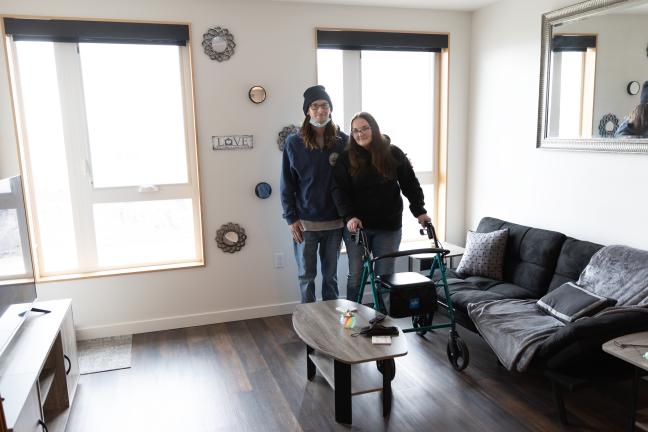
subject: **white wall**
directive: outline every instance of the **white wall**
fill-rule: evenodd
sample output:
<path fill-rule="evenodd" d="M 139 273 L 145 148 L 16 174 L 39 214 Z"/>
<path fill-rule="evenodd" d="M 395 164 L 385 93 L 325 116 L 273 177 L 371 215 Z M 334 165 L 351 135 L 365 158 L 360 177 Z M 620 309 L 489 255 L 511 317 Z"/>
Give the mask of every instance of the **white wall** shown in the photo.
<path fill-rule="evenodd" d="M 110 1 L 68 0 L 0 0 L 0 12 L 7 14 L 190 22 L 192 26 L 193 52 L 206 259 L 205 268 L 179 270 L 43 284 L 38 288 L 41 299 L 68 297 L 73 299 L 76 324 L 81 338 L 155 330 L 290 312 L 299 298 L 290 239 L 283 219 L 278 194 L 281 155 L 276 146 L 276 136 L 283 126 L 302 120 L 302 91 L 316 81 L 315 26 L 451 33 L 448 236 L 450 241 L 461 241 L 464 235 L 464 195 L 466 127 L 471 14 L 463 12 L 442 12 L 401 9 L 310 5 L 266 1 L 170 0 L 114 0 Z M 209 59 L 201 50 L 202 33 L 216 25 L 228 28 L 234 35 L 237 47 L 231 60 L 221 63 Z M 0 158 L 16 157 L 6 77 L 0 74 Z M 213 238 L 220 225 L 231 221 L 241 223 L 248 235 L 246 247 L 237 254 L 224 254 L 217 248 Z M 254 134 L 255 147 L 252 151 L 216 152 L 210 150 L 209 137 L 221 134 Z M 253 105 L 247 98 L 248 89 L 255 84 L 264 85 L 269 97 L 262 105 Z M 269 200 L 260 200 L 253 195 L 253 186 L 260 181 L 268 181 L 275 191 Z M 285 252 L 287 266 L 283 269 L 273 269 L 273 252 Z M 1 175 L 14 174 L 18 164 L 2 162 Z M 339 275 L 346 274 L 346 260 L 343 256 Z"/>
<path fill-rule="evenodd" d="M 539 83 L 541 34 L 541 14 L 576 2 L 568 0 L 539 0 L 532 2 L 505 0 L 492 6 L 480 10 L 473 15 L 471 53 L 471 84 L 466 221 L 468 228 L 474 228 L 482 216 L 493 216 L 522 224 L 556 230 L 571 236 L 605 244 L 623 244 L 648 249 L 648 230 L 645 226 L 648 215 L 648 203 L 645 199 L 644 187 L 648 182 L 648 155 L 593 153 L 535 149 Z"/>

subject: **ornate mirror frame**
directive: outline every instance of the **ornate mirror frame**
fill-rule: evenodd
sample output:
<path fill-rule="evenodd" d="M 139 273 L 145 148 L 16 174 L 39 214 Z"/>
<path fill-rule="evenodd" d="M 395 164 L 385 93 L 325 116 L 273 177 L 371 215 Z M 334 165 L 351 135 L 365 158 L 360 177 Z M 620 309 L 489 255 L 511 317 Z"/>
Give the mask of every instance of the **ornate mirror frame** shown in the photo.
<path fill-rule="evenodd" d="M 551 52 L 552 28 L 557 25 L 562 24 L 603 13 L 610 9 L 623 5 L 641 4 L 643 0 L 588 0 L 580 3 L 543 14 L 542 19 L 542 36 L 540 84 L 538 118 L 537 127 L 537 148 L 560 149 L 580 151 L 592 151 L 626 153 L 648 153 L 648 139 L 628 138 L 594 138 L 578 139 L 550 138 L 546 137 L 547 123 L 547 107 Z"/>

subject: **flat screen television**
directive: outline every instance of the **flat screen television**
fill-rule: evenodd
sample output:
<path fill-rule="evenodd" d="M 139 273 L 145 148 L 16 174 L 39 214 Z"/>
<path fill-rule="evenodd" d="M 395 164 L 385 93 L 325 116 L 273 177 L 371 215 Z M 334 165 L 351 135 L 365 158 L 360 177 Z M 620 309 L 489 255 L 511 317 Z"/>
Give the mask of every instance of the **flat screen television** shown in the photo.
<path fill-rule="evenodd" d="M 32 261 L 22 185 L 20 175 L 0 180 L 0 355 L 2 354 L 30 311 L 37 296 Z"/>

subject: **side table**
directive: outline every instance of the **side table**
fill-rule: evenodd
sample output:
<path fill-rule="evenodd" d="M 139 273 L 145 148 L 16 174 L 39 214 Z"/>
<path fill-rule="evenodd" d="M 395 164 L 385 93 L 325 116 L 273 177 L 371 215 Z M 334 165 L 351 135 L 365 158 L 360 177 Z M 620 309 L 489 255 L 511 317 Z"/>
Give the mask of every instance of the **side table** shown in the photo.
<path fill-rule="evenodd" d="M 643 356 L 648 350 L 648 332 L 640 332 L 616 338 L 603 344 L 602 347 L 603 351 L 633 365 L 634 369 L 632 388 L 632 397 L 629 427 L 628 430 L 634 431 L 638 425 L 643 430 L 647 430 L 644 424 L 638 424 L 636 420 L 638 392 L 640 377 L 643 371 L 648 371 L 648 361 Z"/>

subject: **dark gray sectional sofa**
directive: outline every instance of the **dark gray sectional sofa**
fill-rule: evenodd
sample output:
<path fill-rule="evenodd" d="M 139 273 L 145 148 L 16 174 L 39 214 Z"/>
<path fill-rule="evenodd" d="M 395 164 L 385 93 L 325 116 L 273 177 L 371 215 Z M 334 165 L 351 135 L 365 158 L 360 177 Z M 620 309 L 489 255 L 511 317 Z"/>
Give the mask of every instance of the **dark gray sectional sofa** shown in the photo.
<path fill-rule="evenodd" d="M 507 228 L 509 232 L 506 249 L 503 280 L 496 280 L 478 276 L 470 276 L 463 278 L 452 269 L 448 269 L 447 274 L 449 289 L 458 322 L 463 326 L 475 332 L 475 327 L 467 314 L 467 304 L 487 300 L 514 299 L 539 299 L 549 291 L 568 281 L 576 281 L 594 253 L 604 246 L 575 239 L 558 232 L 520 225 L 490 217 L 485 217 L 479 222 L 476 232 L 489 232 Z M 443 288 L 437 288 L 437 295 L 443 305 L 447 304 Z"/>
<path fill-rule="evenodd" d="M 477 227 L 477 232 L 489 232 L 507 228 L 509 232 L 506 248 L 503 280 L 496 280 L 478 276 L 460 276 L 453 268 L 447 271 L 449 290 L 458 323 L 474 332 L 478 332 L 467 312 L 468 304 L 488 300 L 521 299 L 538 299 L 566 282 L 578 280 L 581 273 L 595 253 L 604 246 L 598 244 L 572 238 L 558 232 L 520 225 L 490 217 L 484 217 Z M 648 315 L 645 310 L 627 312 L 579 320 L 566 325 L 543 342 L 533 359 L 530 370 L 542 373 L 551 381 L 558 413 L 561 421 L 567 424 L 567 417 L 562 395 L 564 389 L 572 391 L 584 386 L 631 376 L 633 370 L 629 365 L 603 352 L 600 346 L 605 342 L 622 335 L 648 330 Z M 442 286 L 436 289 L 441 311 L 447 313 L 447 300 Z"/>
<path fill-rule="evenodd" d="M 461 276 L 452 269 L 447 270 L 449 290 L 458 323 L 469 330 L 477 331 L 467 312 L 467 304 L 488 300 L 521 299 L 538 299 L 551 290 L 569 281 L 577 281 L 582 271 L 602 245 L 575 239 L 558 232 L 524 226 L 486 216 L 480 222 L 476 231 L 487 232 L 508 228 L 509 232 L 506 249 L 503 280 L 495 280 L 478 276 Z M 561 387 L 573 390 L 582 384 L 589 383 L 594 379 L 614 379 L 629 372 L 628 365 L 604 353 L 600 347 L 603 343 L 618 336 L 648 330 L 648 314 L 637 311 L 629 311 L 625 313 L 578 320 L 566 325 L 543 342 L 532 363 L 532 370 L 539 370 L 552 380 L 561 420 L 565 420 L 565 412 L 562 404 Z M 447 299 L 441 286 L 437 291 L 441 312 L 447 312 Z"/>

